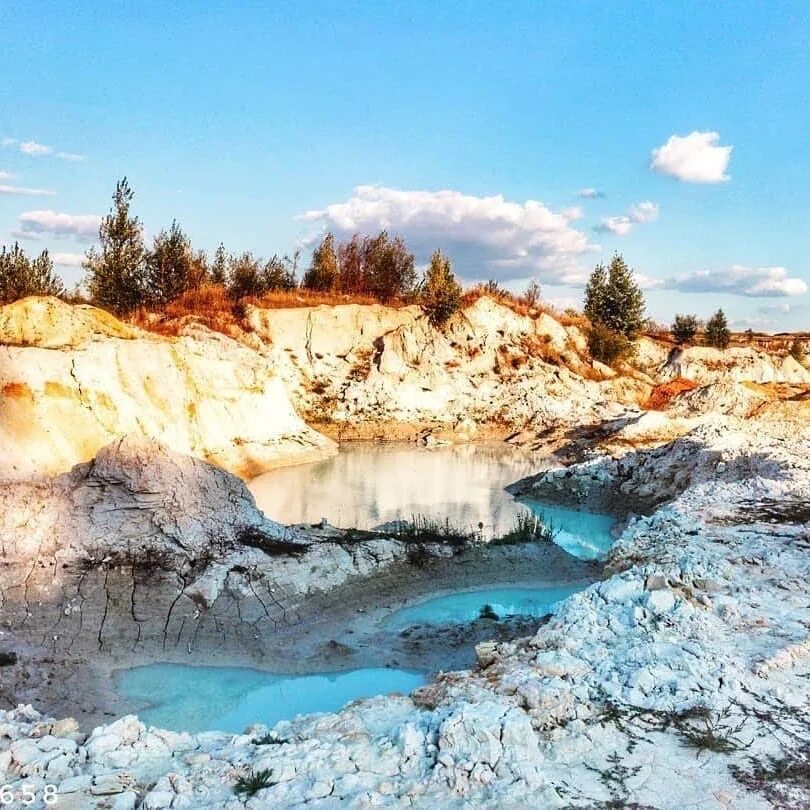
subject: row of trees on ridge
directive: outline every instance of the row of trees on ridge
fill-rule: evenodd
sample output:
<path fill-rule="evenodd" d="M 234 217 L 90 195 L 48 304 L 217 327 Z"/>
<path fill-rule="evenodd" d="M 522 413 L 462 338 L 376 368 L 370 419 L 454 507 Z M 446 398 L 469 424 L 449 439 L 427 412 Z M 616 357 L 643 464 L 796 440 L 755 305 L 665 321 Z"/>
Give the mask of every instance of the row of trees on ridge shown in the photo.
<path fill-rule="evenodd" d="M 414 257 L 401 237 L 390 237 L 385 230 L 374 236 L 355 235 L 346 242 L 339 242 L 328 232 L 314 251 L 300 284 L 297 277 L 299 255 L 273 256 L 264 262 L 251 253 L 229 254 L 221 243 L 210 260 L 204 251 L 193 250 L 190 240 L 176 221 L 156 235 L 150 249 L 145 245 L 142 225 L 131 209 L 134 193 L 125 177 L 116 186 L 111 209 L 100 224 L 98 246 L 88 250 L 84 264 L 90 301 L 121 316 L 143 307 L 159 309 L 188 292 L 207 284 L 223 286 L 232 300 L 262 296 L 271 291 L 290 291 L 300 287 L 315 292 L 371 296 L 382 301 L 402 299 L 420 303 L 433 324 L 442 325 L 461 305 L 462 291 L 448 257 L 436 249 L 422 279 L 416 271 Z M 622 256 L 616 253 L 608 265 L 596 265 L 585 288 L 584 313 L 589 320 L 588 339 L 591 356 L 610 365 L 632 353 L 634 343 L 646 327 L 644 295 Z M 64 295 L 65 291 L 47 251 L 31 259 L 17 243 L 0 251 L 0 304 L 30 295 Z M 730 343 L 730 333 L 724 312 L 719 309 L 702 328 L 704 343 L 724 350 Z M 670 329 L 678 344 L 693 344 L 702 326 L 696 316 L 677 314 Z M 522 300 L 531 307 L 539 302 L 540 287 L 533 283 Z M 485 288 L 502 295 L 495 281 Z"/>

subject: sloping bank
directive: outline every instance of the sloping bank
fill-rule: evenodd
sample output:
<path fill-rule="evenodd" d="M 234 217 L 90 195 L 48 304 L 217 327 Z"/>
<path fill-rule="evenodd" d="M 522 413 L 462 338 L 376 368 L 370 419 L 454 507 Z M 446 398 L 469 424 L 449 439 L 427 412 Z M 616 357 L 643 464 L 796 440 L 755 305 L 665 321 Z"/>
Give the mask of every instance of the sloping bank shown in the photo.
<path fill-rule="evenodd" d="M 0 480 L 19 480 L 65 472 L 78 462 L 89 461 L 104 446 L 127 433 L 155 439 L 171 449 L 211 461 L 245 478 L 279 465 L 319 459 L 337 451 L 333 442 L 307 426 L 294 411 L 283 383 L 262 355 L 224 336 L 201 328 L 178 338 L 166 338 L 128 326 L 98 308 L 68 305 L 58 299 L 33 297 L 0 308 Z"/>
<path fill-rule="evenodd" d="M 479 645 L 477 670 L 445 674 L 410 696 L 360 701 L 335 714 L 312 716 L 235 736 L 215 733 L 193 735 L 148 729 L 131 715 L 84 735 L 69 720 L 56 722 L 27 707 L 0 713 L 0 729 L 8 749 L 0 754 L 0 770 L 13 785 L 24 779 L 40 788 L 52 766 L 59 775 L 60 807 L 93 807 L 114 797 L 118 807 L 237 806 L 234 787 L 238 777 L 253 774 L 263 786 L 247 803 L 248 807 L 414 806 L 419 807 L 735 807 L 804 806 L 810 799 L 807 770 L 810 723 L 807 698 L 810 651 L 807 587 L 810 564 L 807 504 L 810 500 L 810 450 L 806 403 L 797 403 L 791 419 L 769 424 L 716 417 L 658 451 L 631 451 L 620 460 L 604 459 L 545 474 L 522 484 L 521 490 L 562 499 L 607 492 L 612 502 L 637 493 L 633 504 L 647 513 L 631 520 L 611 558 L 612 577 L 576 595 L 534 637 L 509 643 Z M 657 477 L 665 484 L 659 493 L 638 492 Z"/>

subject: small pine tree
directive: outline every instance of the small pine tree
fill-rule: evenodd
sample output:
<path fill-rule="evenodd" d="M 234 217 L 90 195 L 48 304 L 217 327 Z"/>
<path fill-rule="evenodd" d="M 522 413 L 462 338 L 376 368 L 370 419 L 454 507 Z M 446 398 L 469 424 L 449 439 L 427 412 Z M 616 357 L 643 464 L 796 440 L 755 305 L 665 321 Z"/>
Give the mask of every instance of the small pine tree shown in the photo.
<path fill-rule="evenodd" d="M 451 263 L 448 257 L 444 256 L 439 249 L 433 253 L 420 293 L 421 305 L 433 326 L 439 326 L 445 323 L 451 315 L 459 309 L 461 300 L 461 287 L 452 271 Z"/>
<path fill-rule="evenodd" d="M 632 351 L 632 344 L 645 326 L 644 314 L 645 304 L 643 294 L 622 256 L 615 254 L 607 269 L 601 264 L 596 266 L 590 277 L 585 290 L 584 312 L 591 322 L 589 345 L 594 358 L 609 365 Z"/>
<path fill-rule="evenodd" d="M 129 215 L 133 194 L 126 177 L 117 183 L 110 212 L 102 221 L 99 230 L 99 247 L 89 249 L 84 265 L 88 275 L 87 285 L 92 302 L 119 314 L 128 314 L 146 301 L 146 253 L 143 241 L 142 227 L 138 218 Z"/>
<path fill-rule="evenodd" d="M 212 284 L 224 286 L 227 284 L 228 278 L 229 258 L 223 244 L 220 243 L 215 252 L 212 264 L 210 270 L 210 279 Z"/>
<path fill-rule="evenodd" d="M 681 344 L 689 344 L 693 342 L 699 326 L 698 319 L 693 315 L 683 315 L 677 314 L 672 325 L 671 329 L 673 337 L 676 343 Z"/>
<path fill-rule="evenodd" d="M 34 259 L 29 259 L 17 242 L 8 250 L 4 245 L 0 251 L 0 304 L 6 304 L 31 295 L 44 295 L 63 296 L 65 292 L 61 279 L 55 274 L 52 259 L 51 261 L 47 249 Z"/>
<path fill-rule="evenodd" d="M 311 264 L 304 275 L 302 285 L 307 289 L 321 291 L 331 291 L 337 287 L 339 276 L 338 256 L 335 247 L 334 235 L 330 232 L 326 234 L 318 247 L 314 250 Z"/>
<path fill-rule="evenodd" d="M 153 249 L 147 254 L 146 264 L 147 266 L 146 285 L 150 302 L 160 305 L 164 305 L 177 298 L 192 286 L 193 259 L 190 242 L 176 221 L 173 221 L 168 232 L 163 230 L 154 239 Z"/>
<path fill-rule="evenodd" d="M 722 309 L 718 309 L 706 324 L 705 335 L 707 345 L 723 350 L 727 348 L 730 342 L 730 332 L 728 328 L 726 317 Z"/>

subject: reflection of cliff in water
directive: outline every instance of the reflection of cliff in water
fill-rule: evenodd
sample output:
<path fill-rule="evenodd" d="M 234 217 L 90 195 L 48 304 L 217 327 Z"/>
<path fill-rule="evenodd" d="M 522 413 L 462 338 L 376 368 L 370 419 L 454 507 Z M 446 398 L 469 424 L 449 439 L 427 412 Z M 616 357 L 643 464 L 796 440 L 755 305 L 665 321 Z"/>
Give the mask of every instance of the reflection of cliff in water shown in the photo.
<path fill-rule="evenodd" d="M 333 524 L 345 527 L 371 528 L 396 519 L 407 520 L 416 515 L 433 517 L 461 528 L 475 529 L 482 523 L 485 536 L 504 533 L 512 527 L 515 516 L 521 509 L 504 489 L 507 484 L 537 471 L 542 462 L 531 454 L 505 445 L 464 445 L 434 448 L 420 448 L 413 445 L 365 444 L 342 445 L 339 455 L 323 461 L 275 470 L 253 480 L 249 486 L 259 506 L 270 518 L 285 523 L 316 522 L 325 517 Z"/>

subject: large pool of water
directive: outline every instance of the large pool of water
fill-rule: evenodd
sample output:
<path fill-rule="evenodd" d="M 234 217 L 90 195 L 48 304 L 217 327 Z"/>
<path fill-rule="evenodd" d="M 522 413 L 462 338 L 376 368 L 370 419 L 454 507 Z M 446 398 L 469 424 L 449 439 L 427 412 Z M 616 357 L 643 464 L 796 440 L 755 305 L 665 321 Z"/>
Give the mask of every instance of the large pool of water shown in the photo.
<path fill-rule="evenodd" d="M 283 719 L 291 719 L 300 714 L 336 711 L 352 700 L 395 692 L 408 693 L 426 682 L 426 675 L 413 671 L 384 668 L 368 668 L 345 672 L 294 676 L 274 674 L 246 668 L 206 667 L 161 663 L 124 670 L 117 674 L 117 688 L 120 695 L 134 704 L 148 706 L 137 713 L 148 724 L 174 730 L 194 732 L 216 730 L 240 733 L 250 725 L 259 723 L 271 726 Z"/>
<path fill-rule="evenodd" d="M 540 617 L 553 613 L 559 603 L 572 594 L 584 589 L 586 584 L 568 586 L 533 588 L 508 587 L 477 589 L 453 593 L 419 602 L 394 612 L 384 622 L 386 627 L 397 630 L 417 624 L 445 624 L 471 621 L 479 617 L 484 606 L 489 605 L 499 618 L 517 615 Z"/>
<path fill-rule="evenodd" d="M 480 532 L 487 538 L 507 533 L 513 527 L 518 514 L 529 509 L 543 516 L 557 530 L 555 541 L 573 555 L 587 559 L 599 558 L 611 547 L 611 517 L 528 501 L 519 504 L 503 487 L 541 469 L 545 458 L 502 444 L 421 448 L 414 445 L 354 443 L 341 446 L 340 454 L 323 461 L 278 469 L 255 478 L 249 486 L 259 506 L 270 518 L 285 523 L 315 523 L 325 516 L 332 525 L 371 529 L 396 520 L 409 520 L 416 516 L 447 520 L 455 527 Z"/>

